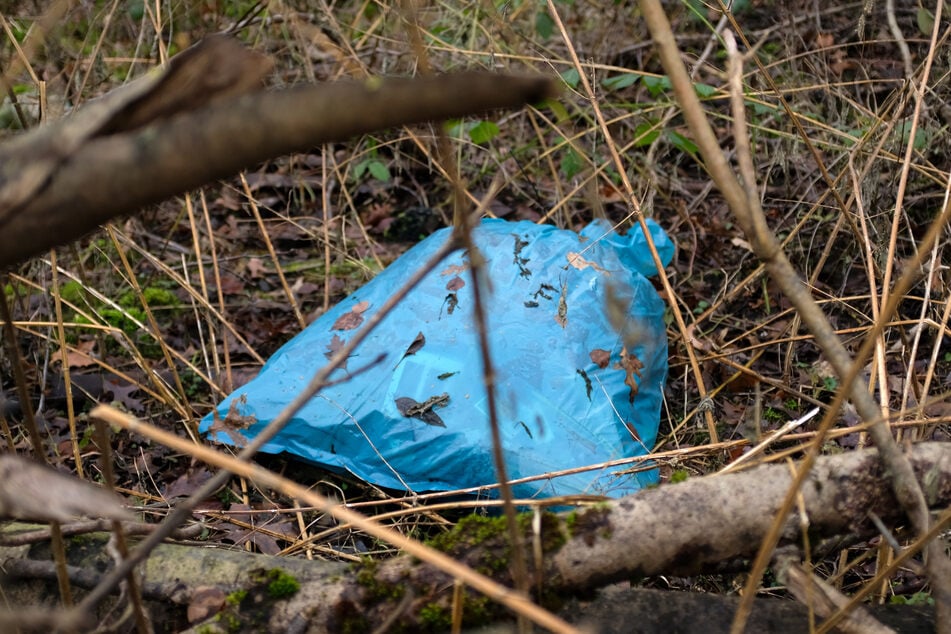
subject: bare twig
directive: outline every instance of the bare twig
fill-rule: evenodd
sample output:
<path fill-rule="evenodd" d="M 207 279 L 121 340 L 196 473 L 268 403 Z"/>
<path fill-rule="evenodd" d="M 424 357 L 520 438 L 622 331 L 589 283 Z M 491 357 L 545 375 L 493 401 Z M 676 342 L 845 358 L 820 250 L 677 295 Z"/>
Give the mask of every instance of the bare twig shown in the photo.
<path fill-rule="evenodd" d="M 686 119 L 708 170 L 750 241 L 754 251 L 815 335 L 816 341 L 839 376 L 844 379 L 857 371 L 849 354 L 794 269 L 765 221 L 755 184 L 755 175 L 746 174 L 744 186 L 738 181 L 721 150 L 697 97 L 681 60 L 670 25 L 657 0 L 639 0 L 641 8 Z M 849 383 L 843 382 L 842 391 L 847 390 L 861 416 L 871 424 L 870 432 L 890 476 L 890 485 L 919 534 L 927 533 L 930 525 L 928 509 L 909 462 L 893 439 L 879 408 L 865 386 L 856 381 Z M 936 543 L 928 549 L 929 574 L 936 588 L 937 603 L 951 606 L 951 590 L 940 588 L 951 582 L 947 569 L 951 564 Z M 743 94 L 733 94 L 736 139 L 741 144 L 746 137 L 743 122 Z M 765 540 L 750 579 L 750 586 L 758 585 L 758 579 L 776 541 Z M 734 623 L 734 631 L 741 633 L 754 593 L 748 590 Z M 814 444 L 800 473 L 805 472 L 818 451 Z M 792 491 L 783 510 L 788 513 L 791 506 Z M 749 165 L 741 167 L 741 173 L 750 172 Z M 882 320 L 891 316 L 882 310 Z"/>
<path fill-rule="evenodd" d="M 586 93 L 621 181 L 631 213 L 637 221 L 644 236 L 667 299 L 667 304 L 685 341 L 689 340 L 688 329 L 677 301 L 673 299 L 675 295 L 646 223 L 646 218 L 628 175 L 607 123 L 602 113 L 596 97 L 553 0 L 547 0 L 549 12 L 558 27 Z M 693 346 L 685 345 L 685 350 L 702 399 L 705 400 L 708 396 L 701 370 Z M 705 420 L 711 444 L 719 441 L 712 413 L 709 409 L 703 409 Z"/>
<path fill-rule="evenodd" d="M 326 385 L 330 374 L 343 364 L 353 352 L 396 305 L 456 246 L 450 239 L 441 247 L 426 264 L 422 267 L 370 317 L 362 328 L 313 377 L 308 384 L 237 456 L 245 461 L 253 456 L 282 429 L 298 411 Z M 90 612 L 125 576 L 132 568 L 146 559 L 151 551 L 176 529 L 187 520 L 193 510 L 202 501 L 223 486 L 232 475 L 223 470 L 211 478 L 188 498 L 179 503 L 158 529 L 140 544 L 138 548 L 106 577 L 103 582 L 85 597 L 79 607 Z"/>
<path fill-rule="evenodd" d="M 343 522 L 348 522 L 371 535 L 387 542 L 449 574 L 489 597 L 538 624 L 555 632 L 575 633 L 576 629 L 556 616 L 534 604 L 525 595 L 516 592 L 461 564 L 450 557 L 396 531 L 380 524 L 303 486 L 275 474 L 259 466 L 186 441 L 175 435 L 161 430 L 108 406 L 100 405 L 89 414 L 134 433 L 141 433 L 167 446 L 190 454 L 210 464 L 255 481 L 260 485 L 282 490 L 290 496 L 316 507 Z"/>
<path fill-rule="evenodd" d="M 114 112 L 102 103 L 94 103 L 71 117 L 20 136 L 0 147 L 0 266 L 9 265 L 49 247 L 76 238 L 110 218 L 232 174 L 262 160 L 392 126 L 450 118 L 498 108 L 517 107 L 552 95 L 553 83 L 542 77 L 514 77 L 483 73 L 463 73 L 423 79 L 381 79 L 297 87 L 275 92 L 257 92 L 237 97 L 223 97 L 200 108 L 167 112 L 177 106 L 176 95 L 162 95 L 154 109 L 120 107 Z"/>

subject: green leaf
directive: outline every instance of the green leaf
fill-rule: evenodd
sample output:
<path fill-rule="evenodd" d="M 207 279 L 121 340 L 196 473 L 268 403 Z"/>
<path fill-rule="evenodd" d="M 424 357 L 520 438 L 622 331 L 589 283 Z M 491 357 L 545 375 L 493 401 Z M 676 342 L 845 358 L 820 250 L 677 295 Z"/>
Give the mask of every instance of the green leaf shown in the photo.
<path fill-rule="evenodd" d="M 556 122 L 561 123 L 571 118 L 566 108 L 560 102 L 553 99 L 549 99 L 546 104 L 556 116 Z"/>
<path fill-rule="evenodd" d="M 915 136 L 913 144 L 914 149 L 921 150 L 928 146 L 931 141 L 931 135 L 925 130 L 919 127 L 915 131 Z M 907 144 L 911 136 L 911 123 L 901 124 L 900 131 L 903 146 Z"/>
<path fill-rule="evenodd" d="M 746 100 L 747 104 L 751 106 L 752 111 L 755 115 L 764 116 L 773 114 L 779 110 L 779 107 L 774 105 L 761 102 L 749 100 Z"/>
<path fill-rule="evenodd" d="M 842 130 L 849 136 L 842 138 L 843 145 L 848 148 L 853 146 L 867 134 L 868 130 L 867 128 L 854 128 Z"/>
<path fill-rule="evenodd" d="M 609 90 L 619 90 L 633 85 L 639 81 L 643 76 L 638 73 L 626 73 L 624 74 L 606 78 L 602 82 L 603 87 Z"/>
<path fill-rule="evenodd" d="M 368 165 L 368 169 L 371 175 L 378 180 L 385 182 L 389 182 L 391 175 L 386 165 L 382 161 L 376 160 L 371 160 Z"/>
<path fill-rule="evenodd" d="M 453 120 L 445 122 L 445 126 L 446 134 L 452 138 L 461 138 L 466 131 L 465 123 L 461 120 Z"/>
<path fill-rule="evenodd" d="M 25 40 L 26 36 L 29 32 L 31 26 L 30 23 L 25 23 L 21 20 L 17 19 L 7 19 L 13 33 L 14 38 L 17 42 L 21 43 Z"/>
<path fill-rule="evenodd" d="M 696 154 L 698 151 L 697 145 L 688 138 L 681 134 L 672 130 L 666 130 L 665 133 L 666 136 L 673 146 L 688 154 Z"/>
<path fill-rule="evenodd" d="M 488 121 L 480 121 L 469 128 L 468 133 L 470 138 L 474 143 L 479 144 L 487 143 L 497 136 L 500 132 L 499 128 L 494 122 Z"/>
<path fill-rule="evenodd" d="M 708 98 L 712 96 L 718 92 L 718 89 L 715 87 L 707 84 L 701 83 L 694 83 L 694 89 L 697 95 L 701 98 Z"/>
<path fill-rule="evenodd" d="M 935 21 L 934 16 L 929 10 L 923 7 L 919 6 L 916 16 L 916 21 L 920 32 L 926 36 L 931 35 L 933 30 Z"/>
<path fill-rule="evenodd" d="M 570 179 L 580 172 L 584 166 L 584 162 L 579 153 L 569 146 L 560 160 L 559 170 L 566 179 Z"/>
<path fill-rule="evenodd" d="M 546 11 L 537 11 L 535 18 L 535 31 L 541 38 L 546 39 L 550 38 L 553 33 L 555 24 L 549 13 Z"/>
<path fill-rule="evenodd" d="M 665 91 L 671 89 L 671 84 L 670 79 L 666 76 L 661 76 L 657 77 L 644 75 L 641 79 L 643 83 L 648 90 L 652 97 L 656 97 Z"/>
<path fill-rule="evenodd" d="M 126 8 L 130 18 L 134 21 L 138 21 L 142 19 L 145 12 L 144 1 L 140 0 L 133 0 L 128 3 Z"/>
<path fill-rule="evenodd" d="M 655 122 L 646 122 L 636 126 L 634 140 L 635 147 L 641 147 L 649 145 L 655 141 L 659 137 L 660 133 Z"/>
<path fill-rule="evenodd" d="M 562 72 L 560 76 L 567 85 L 572 88 L 576 88 L 580 80 L 580 76 L 576 69 L 572 68 Z"/>

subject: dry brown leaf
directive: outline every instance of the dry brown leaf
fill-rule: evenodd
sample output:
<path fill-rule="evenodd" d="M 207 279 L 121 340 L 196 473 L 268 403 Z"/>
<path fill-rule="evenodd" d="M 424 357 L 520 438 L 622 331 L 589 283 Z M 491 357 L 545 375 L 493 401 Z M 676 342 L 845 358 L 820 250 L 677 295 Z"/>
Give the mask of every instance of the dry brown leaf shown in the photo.
<path fill-rule="evenodd" d="M 577 253 L 569 252 L 566 257 L 570 265 L 579 270 L 583 270 L 590 267 L 599 272 L 600 273 L 608 273 L 595 262 L 587 260 Z"/>
<path fill-rule="evenodd" d="M 626 374 L 625 383 L 629 388 L 629 402 L 633 403 L 639 389 L 635 376 L 638 378 L 642 378 L 640 370 L 644 368 L 644 364 L 634 354 L 629 353 L 625 347 L 621 353 L 621 360 L 615 366 L 615 368 L 624 370 Z"/>
<path fill-rule="evenodd" d="M 602 369 L 606 368 L 610 360 L 610 352 L 607 350 L 596 348 L 589 353 L 589 356 L 592 362 Z"/>

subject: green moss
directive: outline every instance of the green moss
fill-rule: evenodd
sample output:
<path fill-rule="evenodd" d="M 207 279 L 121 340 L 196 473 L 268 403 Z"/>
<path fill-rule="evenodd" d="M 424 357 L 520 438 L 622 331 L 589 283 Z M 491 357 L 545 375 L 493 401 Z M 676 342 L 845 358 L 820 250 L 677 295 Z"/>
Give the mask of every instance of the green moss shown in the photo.
<path fill-rule="evenodd" d="M 576 525 L 578 514 L 577 510 L 573 510 L 564 517 L 564 522 L 567 533 L 569 538 L 574 536 L 575 525 Z"/>
<path fill-rule="evenodd" d="M 439 535 L 428 541 L 428 545 L 443 552 L 451 553 L 457 550 L 466 549 L 482 545 L 505 534 L 506 528 L 504 517 L 496 517 L 492 518 L 475 515 L 471 515 L 462 519 L 449 531 Z"/>
<path fill-rule="evenodd" d="M 669 482 L 673 484 L 680 483 L 686 481 L 689 477 L 689 472 L 684 469 L 677 469 L 671 473 Z"/>
<path fill-rule="evenodd" d="M 268 571 L 269 581 L 267 587 L 268 596 L 273 599 L 284 599 L 297 593 L 300 589 L 300 584 L 298 580 L 279 568 L 275 568 Z"/>
<path fill-rule="evenodd" d="M 427 542 L 431 547 L 451 555 L 465 559 L 466 563 L 481 573 L 498 578 L 509 573 L 511 552 L 507 521 L 504 517 L 488 517 L 472 515 L 462 519 L 449 531 L 436 536 Z M 541 519 L 542 551 L 548 553 L 559 549 L 565 542 L 567 537 L 561 527 L 563 522 L 553 513 L 543 513 Z M 533 513 L 522 513 L 517 516 L 517 524 L 522 537 L 527 543 L 533 539 Z"/>
<path fill-rule="evenodd" d="M 367 558 L 362 562 L 359 566 L 356 576 L 357 583 L 366 589 L 370 598 L 376 601 L 395 600 L 402 599 L 406 589 L 402 586 L 381 581 L 377 577 L 377 561 Z"/>
<path fill-rule="evenodd" d="M 142 296 L 149 307 L 176 307 L 181 304 L 175 294 L 165 289 L 153 286 L 149 286 L 142 289 Z M 136 293 L 131 290 L 121 295 L 117 303 L 121 306 L 129 308 L 141 306 L 140 301 Z"/>
<path fill-rule="evenodd" d="M 786 417 L 784 413 L 781 411 L 771 407 L 767 407 L 763 412 L 763 416 L 767 421 L 772 422 L 779 422 L 784 421 Z"/>
<path fill-rule="evenodd" d="M 503 609 L 499 604 L 480 594 L 475 594 L 468 591 L 465 595 L 463 605 L 463 616 L 467 625 L 471 627 L 483 625 L 496 620 Z"/>
<path fill-rule="evenodd" d="M 231 606 L 235 606 L 240 605 L 243 600 L 247 597 L 247 591 L 243 589 L 237 590 L 231 593 L 226 596 L 226 604 Z"/>
<path fill-rule="evenodd" d="M 507 571 L 510 556 L 505 517 L 487 517 L 472 515 L 462 519 L 448 532 L 438 535 L 429 541 L 429 545 L 438 550 L 456 556 L 472 556 L 474 552 L 478 559 L 467 563 L 478 571 L 491 577 Z"/>
<path fill-rule="evenodd" d="M 260 586 L 263 586 L 269 599 L 276 600 L 284 599 L 298 592 L 300 588 L 300 583 L 290 574 L 279 568 L 273 568 L 271 569 L 257 569 L 249 572 L 249 577 L 251 581 Z"/>
<path fill-rule="evenodd" d="M 372 630 L 371 629 L 368 621 L 364 616 L 354 615 L 343 621 L 340 628 L 341 634 L 363 634 Z"/>
<path fill-rule="evenodd" d="M 931 606 L 935 604 L 934 598 L 925 592 L 918 592 L 908 596 L 896 595 L 890 596 L 889 603 L 892 605 L 929 606 Z"/>
<path fill-rule="evenodd" d="M 560 518 L 556 515 L 552 513 L 543 513 L 541 519 L 541 529 L 542 551 L 547 554 L 561 549 L 567 541 L 568 536 L 562 529 L 562 524 Z"/>
<path fill-rule="evenodd" d="M 427 629 L 439 631 L 444 631 L 450 628 L 452 624 L 452 619 L 449 610 L 435 603 L 430 603 L 421 608 L 419 614 L 420 624 Z"/>
<path fill-rule="evenodd" d="M 244 624 L 241 619 L 237 614 L 230 612 L 221 612 L 214 617 L 213 621 L 220 623 L 227 632 L 238 632 L 244 630 Z"/>
<path fill-rule="evenodd" d="M 611 512 L 611 506 L 598 504 L 577 514 L 573 522 L 572 529 L 572 535 L 581 535 L 588 546 L 594 545 L 596 538 L 609 539 L 613 533 L 613 527 L 610 520 Z"/>
<path fill-rule="evenodd" d="M 84 294 L 83 285 L 79 282 L 74 280 L 70 280 L 60 286 L 60 295 L 63 301 L 78 305 L 83 301 Z"/>
<path fill-rule="evenodd" d="M 474 547 L 495 545 L 499 539 L 508 544 L 508 527 L 505 517 L 485 517 L 477 515 L 471 515 L 462 519 L 449 531 L 436 536 L 427 542 L 433 548 L 448 553 L 471 551 Z M 542 513 L 542 523 L 543 551 L 548 552 L 559 548 L 566 542 L 566 537 L 561 530 L 561 521 L 553 513 Z M 531 537 L 534 513 L 520 513 L 517 518 L 518 527 L 524 538 Z M 572 515 L 565 521 L 570 529 Z"/>

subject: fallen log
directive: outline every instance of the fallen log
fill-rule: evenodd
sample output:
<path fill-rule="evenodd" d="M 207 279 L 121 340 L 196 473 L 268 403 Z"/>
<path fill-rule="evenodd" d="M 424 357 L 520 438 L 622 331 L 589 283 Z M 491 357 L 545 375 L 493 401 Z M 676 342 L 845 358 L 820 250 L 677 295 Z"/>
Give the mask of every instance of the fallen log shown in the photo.
<path fill-rule="evenodd" d="M 689 575 L 710 571 L 720 563 L 753 555 L 792 478 L 788 464 L 758 466 L 745 472 L 698 478 L 649 490 L 583 510 L 542 516 L 537 530 L 532 529 L 532 514 L 524 515 L 525 540 L 540 547 L 541 559 L 531 562 L 539 601 L 551 607 L 573 596 L 590 594 L 597 587 L 659 574 Z M 166 545 L 152 555 L 144 570 L 143 595 L 165 605 L 179 604 L 179 620 L 192 608 L 192 615 L 225 613 L 229 620 L 258 628 L 264 631 L 334 632 L 345 628 L 372 629 L 390 621 L 413 629 L 445 626 L 453 606 L 453 580 L 444 573 L 407 556 L 352 567 L 333 562 L 313 562 L 190 546 Z M 811 540 L 846 534 L 872 536 L 876 530 L 868 517 L 874 512 L 887 526 L 901 526 L 905 521 L 883 477 L 874 449 L 820 458 L 802 490 Z M 511 583 L 508 541 L 502 520 L 473 516 L 431 544 L 502 583 Z M 933 509 L 951 504 L 951 442 L 915 445 L 909 455 L 918 477 L 931 484 L 927 493 Z M 0 568 L 15 576 L 56 578 L 47 553 L 41 546 L 0 548 Z M 88 537 L 80 550 L 93 559 L 71 559 L 74 582 L 82 586 L 94 585 L 107 560 L 102 548 L 90 548 Z M 460 593 L 464 617 L 469 625 L 490 622 L 510 615 L 474 592 Z M 267 595 L 273 569 L 285 571 L 299 587 L 280 597 Z M 782 543 L 796 547 L 801 539 L 802 521 L 793 515 L 784 526 Z M 36 604 L 51 599 L 40 596 L 19 600 L 18 605 Z M 5 591 L 13 586 L 12 576 L 3 581 Z"/>

